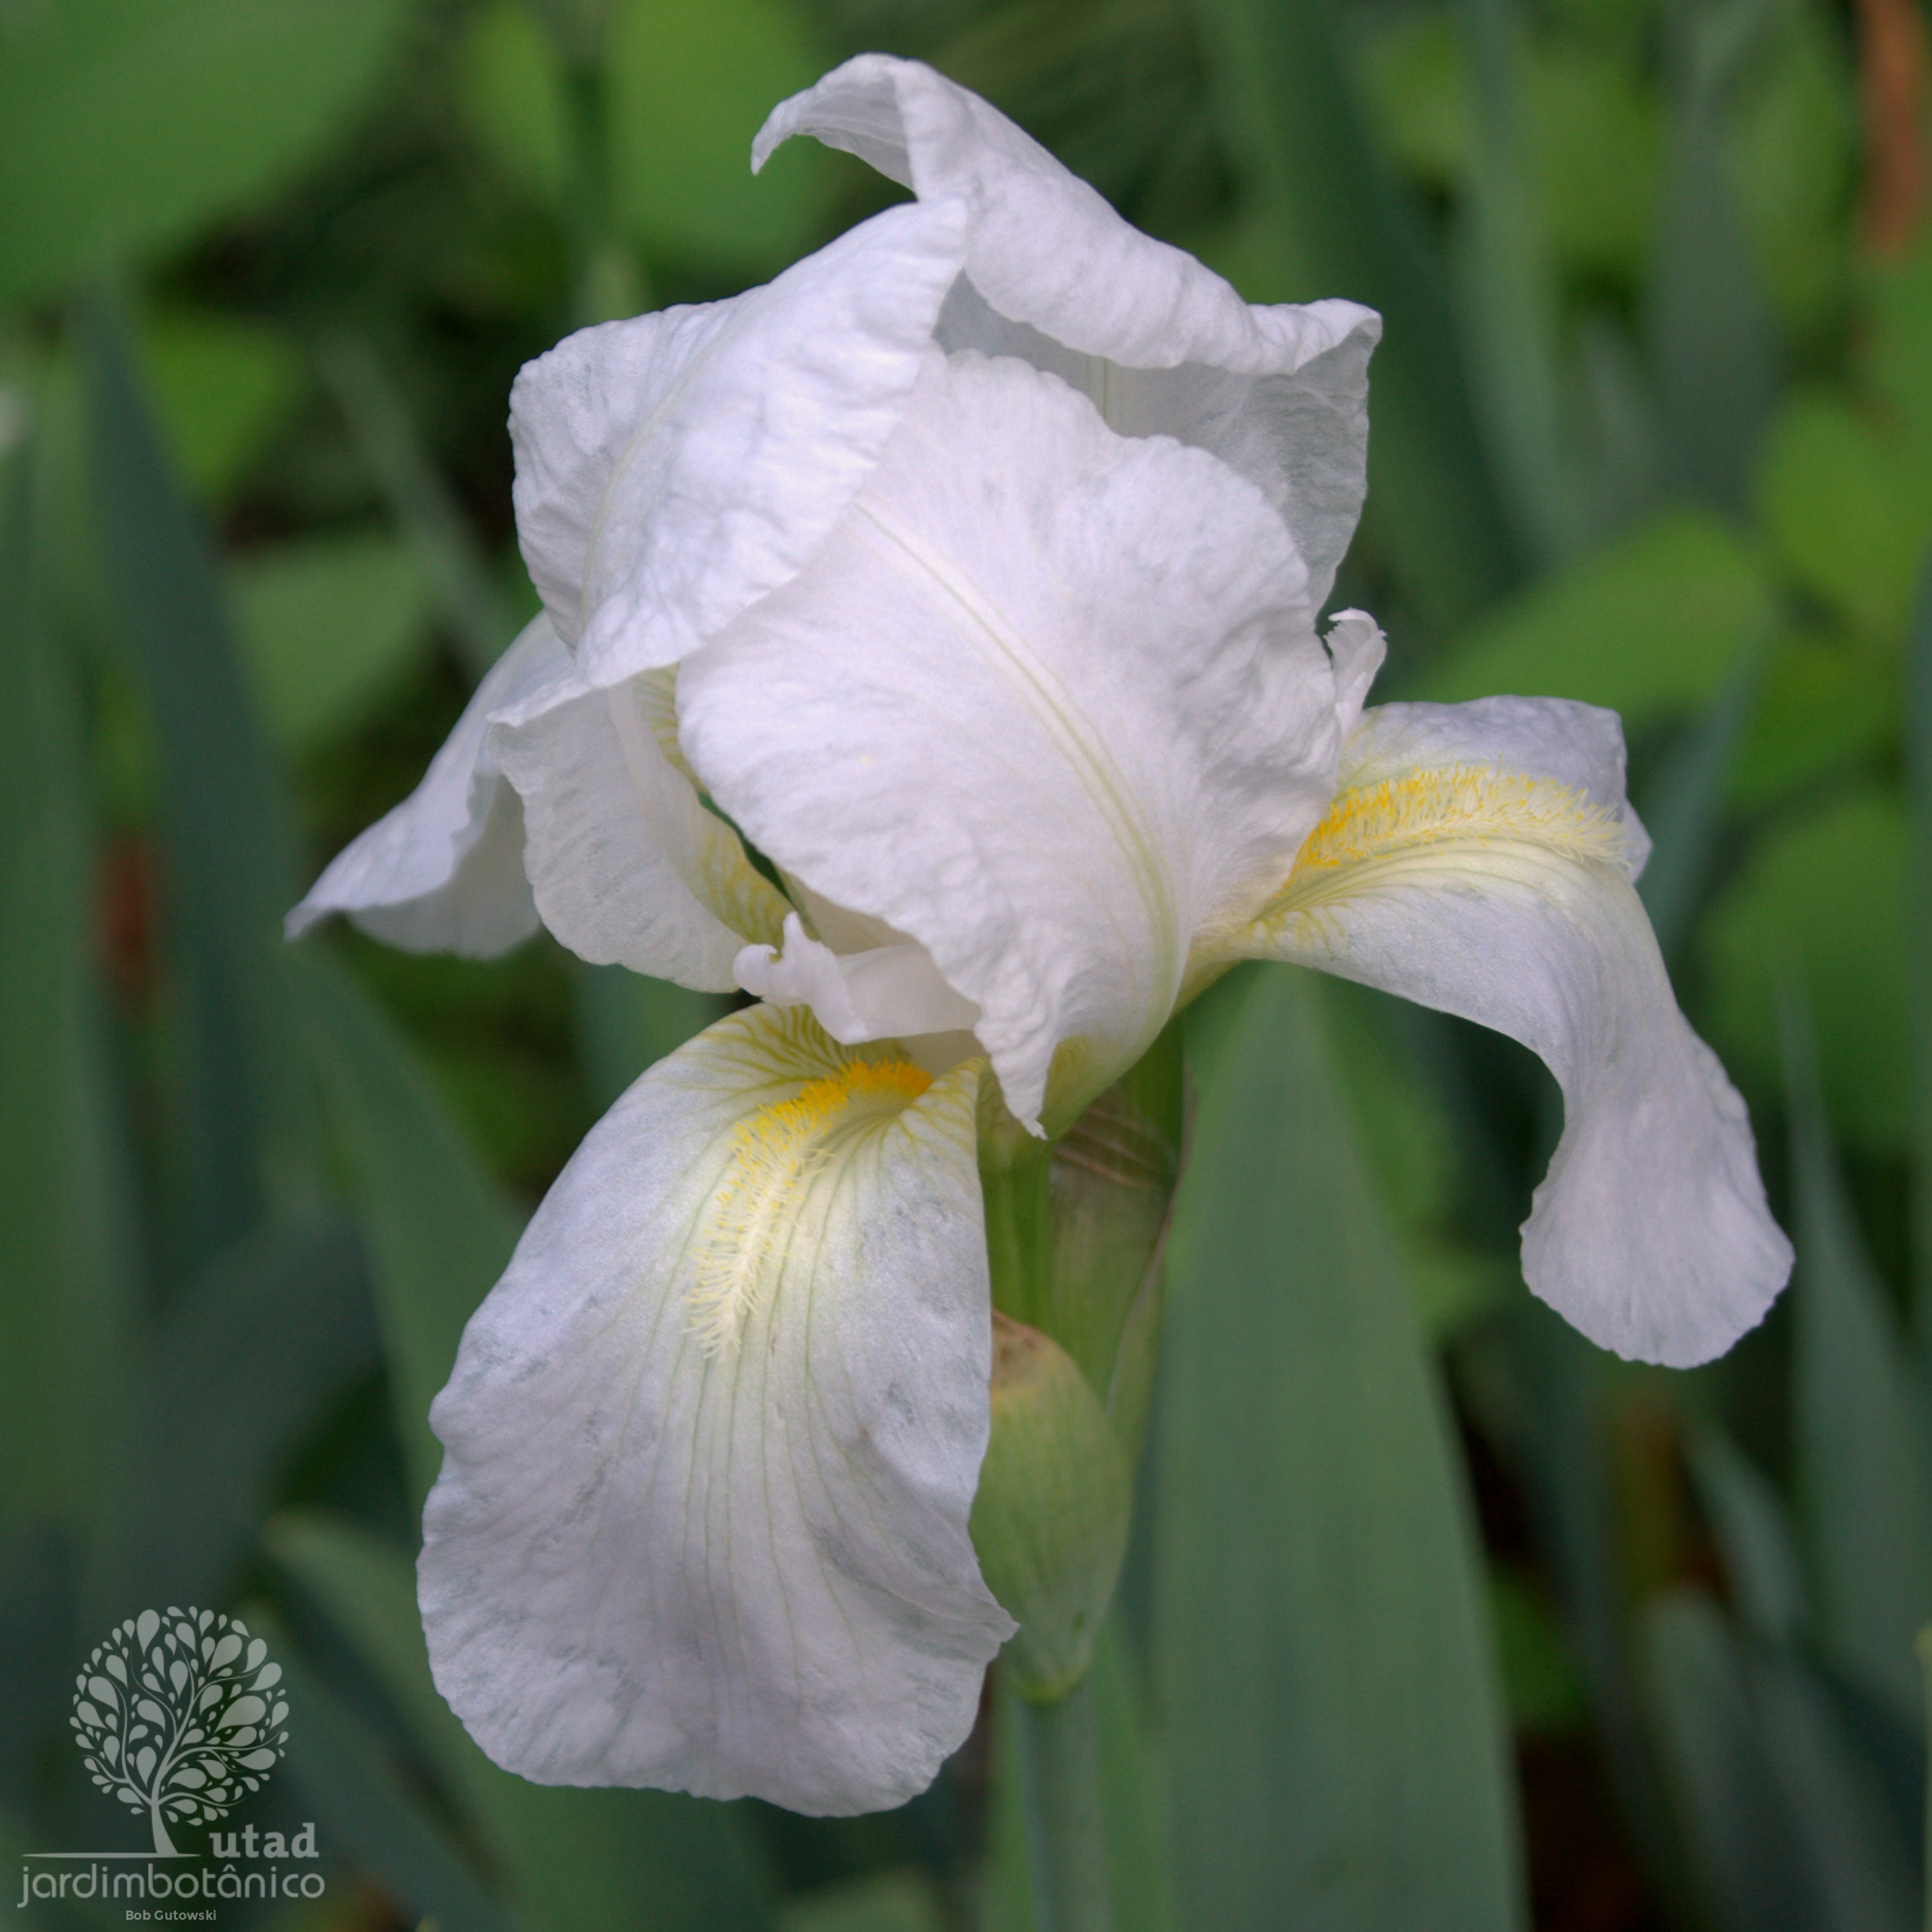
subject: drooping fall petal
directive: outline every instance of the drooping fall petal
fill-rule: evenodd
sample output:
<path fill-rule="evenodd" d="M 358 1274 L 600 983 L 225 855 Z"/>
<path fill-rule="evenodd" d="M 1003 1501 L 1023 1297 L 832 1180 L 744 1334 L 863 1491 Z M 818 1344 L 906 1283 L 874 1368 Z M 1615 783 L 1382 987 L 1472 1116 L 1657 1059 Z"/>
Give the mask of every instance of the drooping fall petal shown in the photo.
<path fill-rule="evenodd" d="M 990 1303 L 976 1158 L 977 1061 L 934 1081 L 892 1053 L 865 1059 L 834 1047 L 805 1014 L 759 1007 L 723 1020 L 643 1076 L 587 1139 L 536 1214 L 505 1276 L 466 1329 L 453 1376 L 430 1416 L 448 1454 L 426 1511 L 420 1592 L 437 1685 L 496 1761 L 541 1783 L 657 1785 L 723 1798 L 751 1793 L 808 1813 L 849 1813 L 897 1804 L 924 1787 L 973 1723 L 984 1668 L 1014 1626 L 982 1583 L 966 1526 L 989 1430 Z"/>
<path fill-rule="evenodd" d="M 1630 1358 L 1687 1367 L 1718 1355 L 1761 1318 L 1789 1274 L 1792 1251 L 1767 1210 L 1744 1103 L 1678 1011 L 1647 917 L 1630 881 L 1644 847 L 1623 803 L 1621 736 L 1613 714 L 1553 700 L 1498 700 L 1462 706 L 1394 705 L 1367 713 L 1344 755 L 1341 790 L 1272 899 L 1231 949 L 1317 966 L 1497 1029 L 1534 1050 L 1556 1074 L 1565 1099 L 1565 1128 L 1523 1232 L 1523 1267 L 1529 1286 L 1592 1340 Z"/>

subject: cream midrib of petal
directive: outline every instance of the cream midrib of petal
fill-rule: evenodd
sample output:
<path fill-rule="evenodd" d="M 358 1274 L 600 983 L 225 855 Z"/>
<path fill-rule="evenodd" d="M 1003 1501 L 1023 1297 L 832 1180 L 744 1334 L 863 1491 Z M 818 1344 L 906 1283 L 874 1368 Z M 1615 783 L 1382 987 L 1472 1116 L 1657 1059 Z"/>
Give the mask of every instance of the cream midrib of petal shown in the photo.
<path fill-rule="evenodd" d="M 1389 885 L 1417 879 L 1443 880 L 1459 871 L 1479 873 L 1484 856 L 1516 850 L 1586 865 L 1624 866 L 1628 838 L 1619 817 L 1576 788 L 1473 762 L 1411 772 L 1340 792 L 1300 848 L 1286 881 L 1255 919 L 1254 925 L 1272 933 L 1290 918 Z"/>
<path fill-rule="evenodd" d="M 877 540 L 870 546 L 890 570 L 930 592 L 960 620 L 960 629 L 1004 671 L 1097 808 L 1126 862 L 1154 942 L 1151 984 L 1170 989 L 1178 981 L 1181 937 L 1170 880 L 1158 844 L 1133 792 L 1083 718 L 1079 706 L 1039 653 L 966 574 L 867 491 L 854 504 L 854 525 L 862 541 L 868 529 Z"/>

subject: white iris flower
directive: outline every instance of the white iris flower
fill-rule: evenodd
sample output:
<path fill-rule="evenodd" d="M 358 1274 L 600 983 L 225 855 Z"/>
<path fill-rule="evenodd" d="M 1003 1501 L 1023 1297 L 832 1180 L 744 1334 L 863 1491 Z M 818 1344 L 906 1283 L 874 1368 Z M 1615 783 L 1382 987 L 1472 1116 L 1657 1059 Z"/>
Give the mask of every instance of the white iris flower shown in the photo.
<path fill-rule="evenodd" d="M 921 1788 L 972 1724 L 983 1669 L 1015 1626 L 983 1583 L 967 1524 L 989 1432 L 989 1288 L 977 1150 L 983 1101 L 1051 1136 L 1145 1052 L 1178 1005 L 1232 961 L 1257 957 L 1313 964 L 1496 1027 L 1536 1050 L 1562 1084 L 1567 1127 L 1523 1236 L 1527 1281 L 1589 1337 L 1628 1356 L 1684 1365 L 1714 1356 L 1759 1319 L 1787 1275 L 1790 1249 L 1767 1214 L 1743 1105 L 1678 1012 L 1633 881 L 1648 843 L 1624 800 L 1620 728 L 1611 714 L 1554 700 L 1362 709 L 1383 641 L 1359 612 L 1316 628 L 1364 490 L 1366 368 L 1379 321 L 1349 302 L 1253 308 L 1196 261 L 1137 232 L 989 106 L 918 65 L 865 56 L 776 110 L 754 153 L 800 132 L 855 152 L 915 192 L 761 289 L 580 332 L 523 371 L 511 398 L 519 531 L 546 610 L 488 678 L 417 793 L 339 857 L 290 920 L 295 930 L 338 908 L 399 944 L 493 952 L 543 924 L 586 959 L 760 998 L 645 1074 L 583 1142 L 471 1324 L 431 1421 L 448 1452 L 426 1512 L 421 1596 L 438 1684 L 493 1758 L 539 1781 L 655 1785 L 840 1813 L 894 1805 Z"/>

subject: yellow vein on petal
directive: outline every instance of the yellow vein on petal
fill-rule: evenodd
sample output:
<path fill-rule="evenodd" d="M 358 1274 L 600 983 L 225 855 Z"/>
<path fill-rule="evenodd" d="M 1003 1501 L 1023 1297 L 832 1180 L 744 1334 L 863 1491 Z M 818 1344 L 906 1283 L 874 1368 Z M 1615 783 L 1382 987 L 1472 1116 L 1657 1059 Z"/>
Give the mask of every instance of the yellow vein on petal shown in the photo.
<path fill-rule="evenodd" d="M 1466 868 L 1478 871 L 1485 853 L 1524 849 L 1579 864 L 1623 866 L 1628 838 L 1619 817 L 1578 789 L 1479 763 L 1460 764 L 1412 772 L 1341 792 L 1302 844 L 1286 880 L 1258 916 L 1257 924 L 1272 928 L 1288 917 L 1390 884 Z"/>
<path fill-rule="evenodd" d="M 706 1353 L 716 1356 L 734 1351 L 746 1323 L 762 1304 L 775 1267 L 806 1208 L 813 1187 L 847 1129 L 896 1116 L 932 1085 L 932 1076 L 907 1061 L 853 1060 L 831 1074 L 808 1081 L 789 1098 L 763 1106 L 740 1122 L 733 1130 L 729 1164 L 718 1190 L 707 1207 L 687 1298 L 692 1330 Z"/>

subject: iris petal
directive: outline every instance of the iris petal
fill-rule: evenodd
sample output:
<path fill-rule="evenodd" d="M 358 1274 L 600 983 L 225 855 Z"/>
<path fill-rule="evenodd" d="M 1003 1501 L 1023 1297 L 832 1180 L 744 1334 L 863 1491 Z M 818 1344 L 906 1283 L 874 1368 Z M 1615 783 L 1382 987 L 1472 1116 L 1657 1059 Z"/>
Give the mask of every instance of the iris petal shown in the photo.
<path fill-rule="evenodd" d="M 1307 567 L 1311 604 L 1321 607 L 1359 515 L 1366 481 L 1367 365 L 1381 327 L 1375 313 L 1349 301 L 1254 307 L 1195 258 L 1132 228 L 1102 198 L 993 106 L 919 62 L 862 54 L 773 110 L 754 147 L 756 166 L 783 140 L 803 133 L 854 153 L 925 200 L 957 200 L 967 210 L 964 278 L 952 289 L 937 327 L 940 347 L 1025 358 L 1087 394 L 1113 427 L 1128 435 L 1165 435 L 1211 451 L 1256 484 L 1286 520 Z"/>
<path fill-rule="evenodd" d="M 759 288 L 717 304 L 670 309 L 578 332 L 523 369 L 511 392 L 511 433 L 517 459 L 515 498 L 523 554 L 558 630 L 598 685 L 677 660 L 799 566 L 848 503 L 893 431 L 919 369 L 942 299 L 959 269 L 962 213 L 943 201 L 885 210 Z"/>
<path fill-rule="evenodd" d="M 523 820 L 516 795 L 504 777 L 489 740 L 490 718 L 498 709 L 547 685 L 569 661 L 547 617 L 530 624 L 488 673 L 416 790 L 338 855 L 286 921 L 286 936 L 294 939 L 331 912 L 346 912 L 358 925 L 381 940 L 413 950 L 449 950 L 483 957 L 502 952 L 537 930 L 538 913 L 522 864 Z"/>
<path fill-rule="evenodd" d="M 979 1009 L 947 985 L 925 948 L 909 943 L 873 948 L 841 956 L 807 935 L 796 913 L 785 921 L 783 952 L 765 944 L 746 948 L 734 964 L 738 984 L 745 990 L 776 1005 L 809 1007 L 830 1037 L 849 1046 L 885 1038 L 971 1031 L 980 1019 Z"/>
<path fill-rule="evenodd" d="M 1621 737 L 1611 714 L 1551 700 L 1502 700 L 1457 708 L 1403 705 L 1367 714 L 1345 757 L 1343 788 L 1274 897 L 1232 949 L 1317 966 L 1497 1029 L 1534 1050 L 1555 1074 L 1565 1098 L 1565 1128 L 1523 1232 L 1524 1275 L 1530 1287 L 1592 1340 L 1632 1358 L 1687 1367 L 1721 1353 L 1761 1318 L 1790 1273 L 1792 1250 L 1768 1213 L 1745 1106 L 1679 1011 L 1632 877 L 1643 847 L 1623 807 Z"/>
<path fill-rule="evenodd" d="M 645 1075 L 594 1129 L 538 1210 L 503 1278 L 466 1328 L 454 1374 L 430 1416 L 447 1457 L 426 1511 L 420 1594 L 438 1687 L 496 1761 L 541 1783 L 655 1785 L 723 1798 L 752 1793 L 807 1813 L 850 1813 L 898 1804 L 923 1787 L 973 1724 L 984 1666 L 1014 1627 L 982 1583 L 966 1526 L 989 1428 L 990 1304 L 976 1159 L 977 1061 L 934 1082 L 901 1058 L 844 1053 L 804 1015 L 759 1007 L 723 1020 Z"/>
<path fill-rule="evenodd" d="M 732 961 L 748 940 L 777 939 L 786 911 L 785 898 L 752 865 L 737 831 L 705 805 L 677 748 L 670 673 L 649 673 L 602 690 L 588 685 L 571 663 L 546 686 L 495 715 L 492 747 L 521 798 L 526 835 L 525 862 L 546 927 L 565 944 L 592 963 L 612 963 L 709 991 L 733 988 Z"/>
<path fill-rule="evenodd" d="M 680 734 L 695 768 L 718 802 L 789 876 L 925 948 L 948 986 L 982 1014 L 976 1029 L 1017 1117 L 1038 1117 L 1059 1054 L 1054 1108 L 1077 1107 L 1142 1053 L 1173 1010 L 1191 936 L 1206 916 L 1259 873 L 1283 871 L 1331 789 L 1340 738 L 1333 670 L 1309 621 L 1299 561 L 1259 492 L 1215 458 L 1168 439 L 1119 437 L 1082 396 L 1016 360 L 935 357 L 879 468 L 808 569 L 679 669 Z"/>

